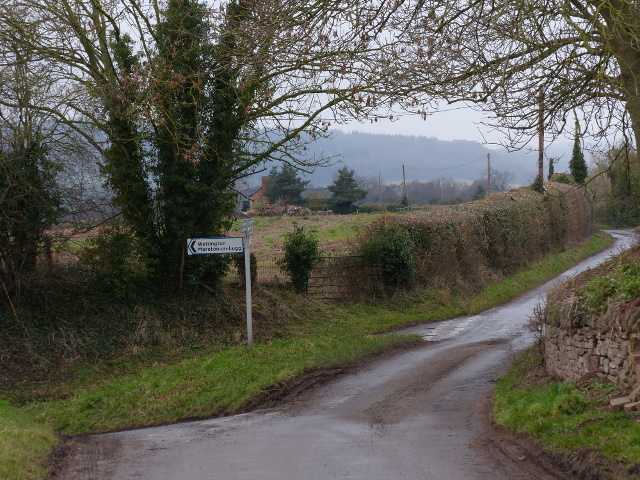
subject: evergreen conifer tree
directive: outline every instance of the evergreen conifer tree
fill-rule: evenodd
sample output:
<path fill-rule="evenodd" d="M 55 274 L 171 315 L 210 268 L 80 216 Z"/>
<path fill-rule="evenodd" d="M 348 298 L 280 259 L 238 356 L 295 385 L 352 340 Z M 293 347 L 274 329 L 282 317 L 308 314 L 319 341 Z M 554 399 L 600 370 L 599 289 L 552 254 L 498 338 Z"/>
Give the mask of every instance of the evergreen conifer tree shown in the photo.
<path fill-rule="evenodd" d="M 573 177 L 578 184 L 583 184 L 587 177 L 588 170 L 580 144 L 579 125 L 578 121 L 576 119 L 575 136 L 573 150 L 571 159 L 569 164 L 570 172 Z"/>
<path fill-rule="evenodd" d="M 295 204 L 301 202 L 301 195 L 309 181 L 304 181 L 299 177 L 295 168 L 288 164 L 283 164 L 282 169 L 278 172 L 278 167 L 274 166 L 271 170 L 269 175 L 268 186 L 265 193 L 271 203 L 275 203 L 279 201 Z"/>
<path fill-rule="evenodd" d="M 332 194 L 331 199 L 334 211 L 338 213 L 349 213 L 354 202 L 365 198 L 367 191 L 360 187 L 355 177 L 355 170 L 349 170 L 346 166 L 339 170 L 336 178 L 333 184 L 327 187 Z"/>

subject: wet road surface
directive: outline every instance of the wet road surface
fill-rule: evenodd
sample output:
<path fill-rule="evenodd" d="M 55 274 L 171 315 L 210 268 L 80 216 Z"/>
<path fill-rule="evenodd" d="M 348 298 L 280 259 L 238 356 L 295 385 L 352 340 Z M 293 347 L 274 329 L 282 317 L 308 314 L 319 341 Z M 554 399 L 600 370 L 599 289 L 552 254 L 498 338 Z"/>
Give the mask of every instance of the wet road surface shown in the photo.
<path fill-rule="evenodd" d="M 617 243 L 613 248 L 577 266 L 556 279 L 504 305 L 476 315 L 416 326 L 402 331 L 421 335 L 427 342 L 424 346 L 375 360 L 351 374 L 341 376 L 322 387 L 305 392 L 292 401 L 278 407 L 230 417 L 124 432 L 86 437 L 81 440 L 61 478 L 77 480 L 143 480 L 258 479 L 262 480 L 389 479 L 506 479 L 538 480 L 568 478 L 538 459 L 529 458 L 492 437 L 487 424 L 488 398 L 494 380 L 502 374 L 516 354 L 534 340 L 524 327 L 534 306 L 542 301 L 545 293 L 552 285 L 584 269 L 593 267 L 619 250 L 631 237 L 626 231 L 612 231 Z"/>

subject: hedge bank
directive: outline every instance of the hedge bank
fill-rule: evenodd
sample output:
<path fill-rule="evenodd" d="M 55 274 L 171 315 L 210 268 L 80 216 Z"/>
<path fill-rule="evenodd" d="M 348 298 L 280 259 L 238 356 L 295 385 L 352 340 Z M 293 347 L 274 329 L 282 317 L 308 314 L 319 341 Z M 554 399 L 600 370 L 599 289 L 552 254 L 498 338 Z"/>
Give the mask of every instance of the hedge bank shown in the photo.
<path fill-rule="evenodd" d="M 529 187 L 525 187 L 491 195 L 483 200 L 404 215 L 388 215 L 369 225 L 360 236 L 356 251 L 378 267 L 386 287 L 394 287 L 409 283 L 421 286 L 458 286 L 467 291 L 477 291 L 488 283 L 515 272 L 524 265 L 536 262 L 551 254 L 582 244 L 593 231 L 593 215 L 582 190 L 570 185 L 550 182 L 545 184 L 545 193 L 538 193 Z"/>

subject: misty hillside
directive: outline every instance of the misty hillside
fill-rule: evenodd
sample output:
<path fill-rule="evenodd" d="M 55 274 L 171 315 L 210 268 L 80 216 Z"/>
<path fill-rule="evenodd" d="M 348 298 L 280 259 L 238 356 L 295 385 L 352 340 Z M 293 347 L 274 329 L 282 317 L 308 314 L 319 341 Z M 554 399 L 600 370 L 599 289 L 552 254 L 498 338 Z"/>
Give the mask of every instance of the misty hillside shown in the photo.
<path fill-rule="evenodd" d="M 334 131 L 331 139 L 320 139 L 308 147 L 309 156 L 335 157 L 336 164 L 330 167 L 318 168 L 312 175 L 303 177 L 316 186 L 325 186 L 332 183 L 335 172 L 344 165 L 354 170 L 358 176 L 377 179 L 379 174 L 383 183 L 396 183 L 402 180 L 402 166 L 404 165 L 407 182 L 414 180 L 430 180 L 441 177 L 450 177 L 455 179 L 472 181 L 486 175 L 487 167 L 487 153 L 490 153 L 491 169 L 514 172 L 516 184 L 522 185 L 531 184 L 537 172 L 537 151 L 522 151 L 509 153 L 504 149 L 488 148 L 476 142 L 462 140 L 444 141 L 434 138 L 413 136 L 374 134 L 356 132 L 350 133 Z M 547 157 L 561 157 L 561 161 L 555 168 L 556 172 L 567 170 L 568 161 L 571 154 L 571 143 L 563 143 L 562 145 L 548 147 L 545 158 L 545 178 L 547 173 Z M 260 181 L 255 177 L 249 182 L 256 185 Z M 270 167 L 262 175 L 268 174 Z"/>

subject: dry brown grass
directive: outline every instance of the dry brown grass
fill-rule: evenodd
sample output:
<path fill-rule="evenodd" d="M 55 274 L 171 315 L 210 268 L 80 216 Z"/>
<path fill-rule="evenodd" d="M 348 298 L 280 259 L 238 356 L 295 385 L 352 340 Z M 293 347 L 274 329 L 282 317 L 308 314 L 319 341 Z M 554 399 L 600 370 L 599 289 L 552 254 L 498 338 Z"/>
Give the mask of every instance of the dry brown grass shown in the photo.
<path fill-rule="evenodd" d="M 251 251 L 259 257 L 278 258 L 282 255 L 285 235 L 292 232 L 296 224 L 302 227 L 308 232 L 315 234 L 319 241 L 319 248 L 327 255 L 343 255 L 349 253 L 360 231 L 367 225 L 387 214 L 362 214 L 360 215 L 330 215 L 299 217 L 265 217 L 255 218 L 255 234 L 251 239 Z M 228 236 L 242 236 L 238 224 L 235 229 L 230 231 Z"/>
<path fill-rule="evenodd" d="M 277 259 L 282 257 L 285 238 L 285 234 L 293 232 L 295 225 L 301 226 L 306 231 L 314 234 L 319 239 L 319 247 L 326 256 L 335 256 L 348 255 L 353 248 L 360 232 L 368 225 L 386 214 L 375 214 L 343 215 L 323 215 L 267 217 L 255 217 L 255 233 L 251 240 L 251 252 L 256 255 L 258 266 L 258 281 L 270 283 L 285 283 L 289 280 L 276 264 Z M 242 236 L 240 229 L 240 221 L 234 223 L 234 229 L 228 232 L 228 236 Z M 232 271 L 230 279 L 236 281 Z"/>

